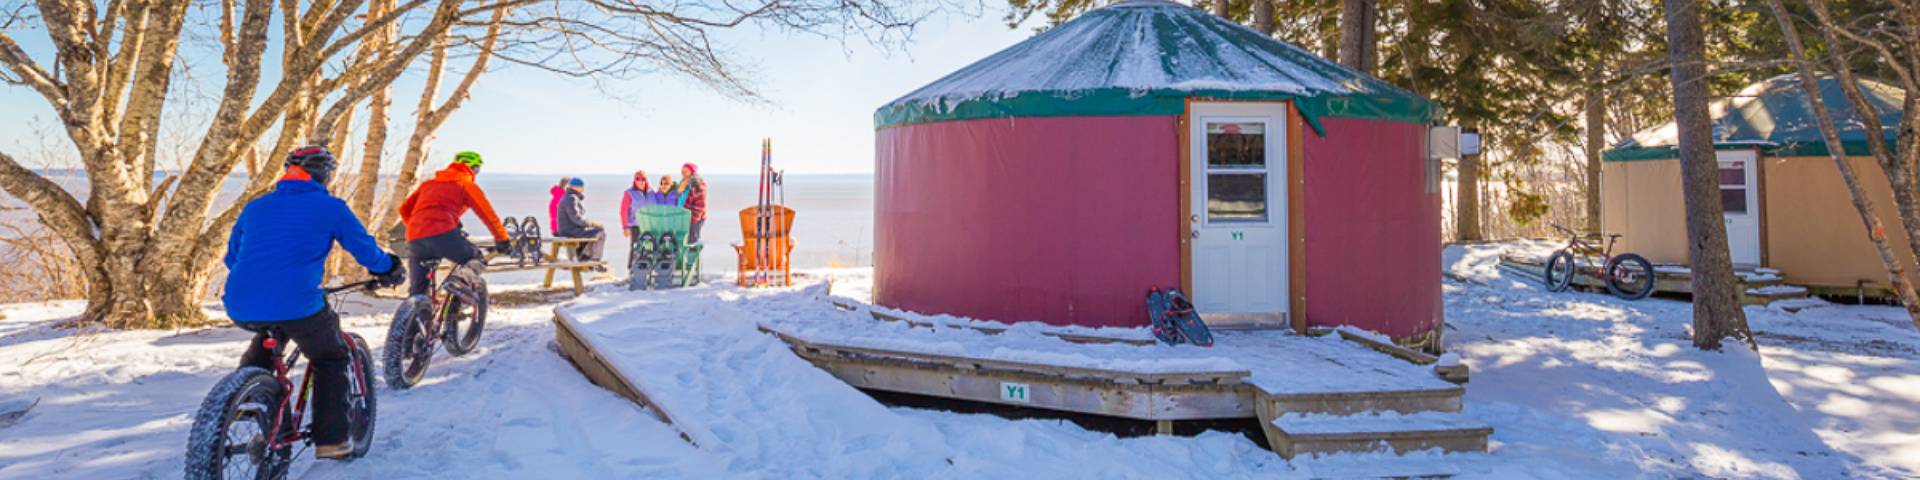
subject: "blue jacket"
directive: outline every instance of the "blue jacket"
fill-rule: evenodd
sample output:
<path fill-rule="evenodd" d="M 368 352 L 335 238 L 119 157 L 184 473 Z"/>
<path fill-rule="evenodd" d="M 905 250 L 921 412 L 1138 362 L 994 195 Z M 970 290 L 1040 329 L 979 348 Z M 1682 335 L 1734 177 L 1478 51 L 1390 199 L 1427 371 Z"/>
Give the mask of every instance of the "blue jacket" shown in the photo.
<path fill-rule="evenodd" d="M 321 286 L 325 261 L 336 241 L 370 272 L 388 272 L 394 267 L 388 255 L 368 233 L 343 200 L 333 196 L 318 184 L 307 180 L 282 178 L 273 192 L 257 198 L 246 205 L 233 227 L 224 261 L 229 270 L 222 298 L 230 318 L 237 322 L 271 322 L 301 319 L 319 312 L 325 301 Z"/>

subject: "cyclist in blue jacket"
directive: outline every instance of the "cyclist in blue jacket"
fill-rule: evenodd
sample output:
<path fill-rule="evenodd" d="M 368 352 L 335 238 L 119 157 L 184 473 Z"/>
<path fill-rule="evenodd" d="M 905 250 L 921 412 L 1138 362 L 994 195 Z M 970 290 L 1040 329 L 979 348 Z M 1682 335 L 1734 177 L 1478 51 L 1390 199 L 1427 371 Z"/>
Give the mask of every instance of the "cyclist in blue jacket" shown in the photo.
<path fill-rule="evenodd" d="M 229 269 L 222 300 L 230 317 L 239 327 L 256 333 L 241 361 L 241 365 L 272 369 L 270 352 L 263 345 L 268 329 L 277 329 L 299 346 L 315 368 L 312 431 L 316 458 L 342 459 L 354 452 L 346 426 L 348 346 L 340 333 L 339 318 L 327 304 L 322 288 L 325 261 L 336 242 L 374 275 L 381 286 L 394 286 L 405 280 L 405 269 L 396 256 L 382 249 L 344 202 L 325 189 L 337 163 L 325 147 L 309 146 L 292 151 L 285 160 L 286 170 L 273 191 L 247 203 L 232 229 L 224 262 Z"/>

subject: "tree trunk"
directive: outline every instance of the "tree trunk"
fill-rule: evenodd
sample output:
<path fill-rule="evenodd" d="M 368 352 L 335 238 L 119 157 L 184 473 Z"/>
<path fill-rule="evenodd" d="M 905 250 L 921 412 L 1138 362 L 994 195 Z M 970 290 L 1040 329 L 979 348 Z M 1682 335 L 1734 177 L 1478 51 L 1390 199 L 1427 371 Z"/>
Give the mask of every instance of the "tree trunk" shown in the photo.
<path fill-rule="evenodd" d="M 1377 62 L 1376 20 L 1377 10 L 1376 0 L 1343 0 L 1340 18 L 1340 34 L 1339 63 L 1355 70 L 1371 75 L 1375 73 Z"/>
<path fill-rule="evenodd" d="M 1723 338 L 1734 337 L 1754 346 L 1739 299 L 1741 292 L 1732 267 L 1718 183 L 1718 165 L 1712 139 L 1708 101 L 1711 94 L 1705 81 L 1704 40 L 1699 11 L 1703 6 L 1701 0 L 1667 0 L 1665 4 L 1671 72 L 1685 208 L 1694 310 L 1693 343 L 1698 349 L 1719 350 Z"/>
<path fill-rule="evenodd" d="M 472 65 L 444 102 L 435 108 L 434 102 L 447 58 L 446 46 L 443 42 L 435 47 L 431 58 L 426 85 L 423 89 L 416 115 L 416 125 L 409 139 L 408 148 L 394 184 L 381 211 L 376 212 L 376 221 L 370 223 L 377 232 L 386 232 L 401 221 L 397 216 L 397 209 L 412 188 L 421 164 L 425 162 L 427 148 L 448 118 L 464 104 L 477 80 L 487 69 L 508 9 L 503 8 L 495 11 L 490 21 L 489 28 Z M 396 215 L 391 221 L 385 220 L 387 214 Z"/>
<path fill-rule="evenodd" d="M 1213 0 L 1212 5 L 1214 14 L 1219 17 L 1231 20 L 1231 15 L 1230 0 Z"/>
<path fill-rule="evenodd" d="M 1589 93 L 1585 103 L 1586 155 L 1586 184 L 1585 193 L 1586 215 L 1586 229 L 1590 232 L 1602 232 L 1602 190 L 1601 180 L 1603 167 L 1601 153 L 1605 145 L 1606 107 L 1605 91 L 1597 85 Z"/>
<path fill-rule="evenodd" d="M 1897 129 L 1898 153 L 1889 150 L 1883 141 L 1865 141 L 1871 154 L 1881 168 L 1893 193 L 1896 209 L 1911 252 L 1920 255 L 1920 184 L 1920 148 L 1913 141 L 1920 128 L 1920 101 L 1909 89 L 1902 106 L 1903 115 Z M 1846 98 L 1860 114 L 1857 118 L 1864 130 L 1874 137 L 1886 128 L 1878 116 L 1870 113 L 1880 111 L 1864 95 L 1846 57 L 1841 53 L 1846 48 L 1828 48 L 1827 59 Z M 1920 40 L 1920 6 L 1900 2 L 1896 8 L 1901 12 L 1899 25 L 1881 28 L 1897 33 L 1892 35 L 1904 42 L 1908 57 L 1906 66 L 1894 58 L 1882 57 L 1883 61 L 1910 78 L 1920 71 Z M 1843 45 L 1836 31 L 1846 27 L 1837 24 L 1832 17 L 1827 0 L 1810 0 L 1808 4 L 1818 21 L 1822 38 L 1827 45 Z M 1916 328 L 1920 328 L 1920 317 L 1916 317 Z M 1917 85 L 1906 85 L 1911 90 Z"/>
<path fill-rule="evenodd" d="M 1483 240 L 1480 218 L 1480 153 L 1469 155 L 1462 155 L 1457 164 L 1457 191 L 1455 203 L 1455 240 L 1465 242 Z M 1481 148 L 1485 148 L 1483 138 Z"/>
<path fill-rule="evenodd" d="M 1279 0 L 1253 0 L 1251 11 L 1252 19 L 1252 27 L 1257 31 L 1267 36 L 1272 37 L 1276 27 L 1273 1 L 1274 2 Z"/>
<path fill-rule="evenodd" d="M 367 130 L 362 147 L 362 157 L 352 190 L 353 194 L 348 203 L 355 215 L 370 226 L 376 225 L 370 211 L 374 203 L 385 144 L 387 140 L 391 99 L 391 87 L 383 86 L 374 92 L 369 101 Z M 384 58 L 389 55 L 393 32 L 392 27 L 386 27 L 370 36 L 364 54 Z M 369 5 L 370 12 L 380 15 L 390 9 L 392 0 L 376 0 Z"/>
<path fill-rule="evenodd" d="M 1887 272 L 1890 287 L 1900 299 L 1916 328 L 1920 328 L 1920 299 L 1908 278 L 1902 261 L 1891 248 L 1886 238 L 1886 230 L 1877 213 L 1874 203 L 1861 188 L 1856 175 L 1843 150 L 1829 148 L 1829 155 L 1839 171 L 1868 237 Z M 1843 145 L 1830 111 L 1820 94 L 1817 83 L 1818 71 L 1806 55 L 1801 38 L 1780 0 L 1769 0 L 1769 6 L 1793 55 L 1793 59 L 1799 72 L 1801 86 L 1825 141 L 1830 145 Z"/>

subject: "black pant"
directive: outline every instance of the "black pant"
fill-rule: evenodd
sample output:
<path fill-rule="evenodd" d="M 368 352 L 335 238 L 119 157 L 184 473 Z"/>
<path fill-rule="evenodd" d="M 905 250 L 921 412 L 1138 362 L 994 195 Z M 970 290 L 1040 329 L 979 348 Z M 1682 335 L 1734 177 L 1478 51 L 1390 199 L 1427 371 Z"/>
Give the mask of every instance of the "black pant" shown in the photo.
<path fill-rule="evenodd" d="M 347 368 L 350 364 L 349 351 L 339 326 L 339 318 L 329 306 L 323 306 L 319 312 L 300 319 L 275 322 L 235 322 L 238 327 L 256 333 L 241 360 L 241 367 L 253 366 L 272 371 L 272 356 L 263 344 L 270 329 L 277 329 L 284 339 L 291 340 L 310 361 L 313 368 L 313 405 L 312 437 L 317 445 L 332 445 L 347 441 L 348 429 L 346 414 L 348 387 Z"/>
<path fill-rule="evenodd" d="M 701 231 L 706 219 L 703 219 L 691 222 L 689 233 L 686 242 L 690 244 L 699 242 Z"/>
<path fill-rule="evenodd" d="M 428 273 L 438 266 L 437 262 L 443 259 L 459 264 L 484 259 L 479 249 L 457 229 L 446 233 L 414 240 L 408 242 L 409 282 L 409 295 L 429 294 L 432 286 L 428 284 L 427 277 Z"/>
<path fill-rule="evenodd" d="M 585 238 L 595 240 L 581 245 L 574 251 L 576 260 L 591 261 L 597 261 L 602 260 L 606 233 L 603 228 L 589 226 L 574 230 L 564 231 L 558 236 L 564 238 Z"/>

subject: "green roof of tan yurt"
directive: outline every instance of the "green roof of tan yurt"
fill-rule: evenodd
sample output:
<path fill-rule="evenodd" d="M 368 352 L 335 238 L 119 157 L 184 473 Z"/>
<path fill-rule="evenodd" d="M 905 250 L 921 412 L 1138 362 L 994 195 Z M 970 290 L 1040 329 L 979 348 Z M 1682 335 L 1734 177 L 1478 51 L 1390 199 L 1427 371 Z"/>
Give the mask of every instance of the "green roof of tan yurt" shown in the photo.
<path fill-rule="evenodd" d="M 1828 155 L 1827 144 L 1803 92 L 1796 73 L 1771 78 L 1748 86 L 1733 96 L 1710 104 L 1716 149 L 1760 148 L 1769 155 L 1783 157 Z M 1838 79 L 1824 76 L 1816 81 L 1823 100 L 1839 126 L 1844 152 L 1850 156 L 1870 155 L 1866 142 L 1869 137 L 1857 111 L 1847 99 Z M 1610 161 L 1656 160 L 1677 158 L 1677 126 L 1670 122 L 1641 132 L 1603 152 L 1603 160 Z M 1874 106 L 1885 130 L 1880 138 L 1891 145 L 1895 140 L 1904 92 L 1897 87 L 1877 81 L 1861 80 L 1859 84 L 1862 92 Z"/>
<path fill-rule="evenodd" d="M 1360 118 L 1425 123 L 1434 118 L 1438 108 L 1427 99 L 1196 8 L 1159 0 L 1132 0 L 1094 10 L 969 65 L 881 107 L 875 114 L 876 128 L 919 123 L 989 118 L 1068 116 L 1173 115 L 1184 113 L 1186 98 L 1291 100 L 1317 130 L 1319 117 Z"/>

